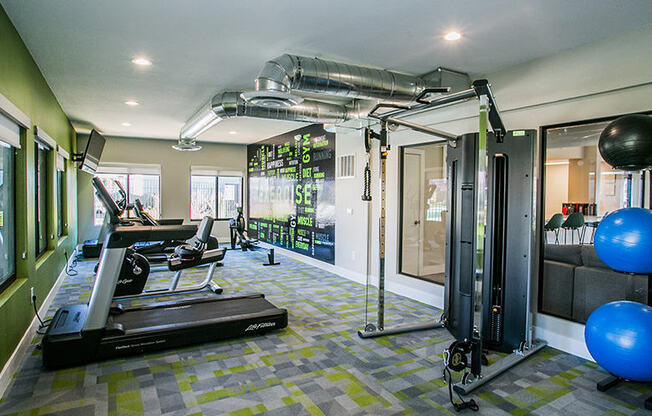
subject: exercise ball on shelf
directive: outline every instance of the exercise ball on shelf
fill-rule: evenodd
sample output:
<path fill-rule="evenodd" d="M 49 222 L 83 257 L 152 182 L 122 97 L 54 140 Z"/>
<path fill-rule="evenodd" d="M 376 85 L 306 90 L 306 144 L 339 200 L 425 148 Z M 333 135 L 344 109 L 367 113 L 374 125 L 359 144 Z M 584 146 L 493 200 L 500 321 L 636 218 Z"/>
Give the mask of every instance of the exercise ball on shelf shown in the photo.
<path fill-rule="evenodd" d="M 630 171 L 645 169 L 652 167 L 652 116 L 640 114 L 634 114 L 621 117 L 609 123 L 599 136 L 598 147 L 601 155 L 604 160 L 615 169 L 620 169 Z"/>
<path fill-rule="evenodd" d="M 634 381 L 645 382 L 652 382 L 652 360 L 649 355 L 652 350 L 652 307 L 640 303 L 629 301 L 617 301 L 600 306 L 588 318 L 585 328 L 585 339 L 587 347 L 591 355 L 600 366 L 615 376 Z"/>
<path fill-rule="evenodd" d="M 616 271 L 640 274 L 652 274 L 652 210 L 641 208 L 624 208 L 613 212 L 602 219 L 595 232 L 594 241 L 594 247 L 597 255 L 603 262 Z"/>

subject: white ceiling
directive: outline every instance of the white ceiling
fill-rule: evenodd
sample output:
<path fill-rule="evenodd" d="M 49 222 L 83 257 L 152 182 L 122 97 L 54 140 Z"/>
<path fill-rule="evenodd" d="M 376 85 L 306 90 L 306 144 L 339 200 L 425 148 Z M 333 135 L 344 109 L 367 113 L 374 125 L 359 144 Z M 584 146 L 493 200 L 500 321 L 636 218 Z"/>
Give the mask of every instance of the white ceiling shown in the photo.
<path fill-rule="evenodd" d="M 617 35 L 649 24 L 652 20 L 652 0 L 456 0 L 412 0 L 408 1 L 348 0 L 303 1 L 299 0 L 241 1 L 195 0 L 190 1 L 130 0 L 0 0 L 65 111 L 80 132 L 92 126 L 110 135 L 175 139 L 184 123 L 199 106 L 220 90 L 253 88 L 253 80 L 265 61 L 284 53 L 295 53 L 420 74 L 441 66 L 473 73 L 486 73 L 602 38 Z M 249 143 L 296 128 L 296 123 L 247 119 L 225 120 L 200 137 L 204 141 Z M 455 43 L 445 42 L 441 36 L 448 30 L 461 30 L 464 39 Z M 153 61 L 152 67 L 136 67 L 130 61 L 133 56 L 145 55 Z M 140 101 L 139 107 L 129 107 L 123 102 L 130 99 Z M 130 122 L 133 126 L 123 127 L 122 122 Z"/>

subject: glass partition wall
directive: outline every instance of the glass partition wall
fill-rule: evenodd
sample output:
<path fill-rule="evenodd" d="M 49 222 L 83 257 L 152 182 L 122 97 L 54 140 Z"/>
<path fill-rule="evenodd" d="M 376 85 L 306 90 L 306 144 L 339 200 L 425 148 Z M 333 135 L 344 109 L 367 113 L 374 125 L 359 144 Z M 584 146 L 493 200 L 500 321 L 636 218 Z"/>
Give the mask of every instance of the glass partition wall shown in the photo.
<path fill-rule="evenodd" d="M 581 323 L 585 322 L 593 311 L 603 304 L 618 300 L 629 300 L 647 304 L 652 304 L 652 276 L 621 273 L 613 270 L 603 263 L 596 254 L 593 244 L 596 229 L 602 219 L 611 212 L 626 207 L 650 207 L 650 194 L 652 190 L 649 172 L 630 172 L 614 169 L 601 158 L 598 148 L 598 139 L 607 124 L 618 116 L 610 118 L 543 127 L 541 131 L 544 164 L 541 168 L 542 206 L 539 211 L 543 222 L 541 259 L 539 278 L 539 311 L 551 315 Z"/>
<path fill-rule="evenodd" d="M 595 228 L 603 216 L 620 208 L 641 206 L 644 177 L 643 172 L 630 172 L 614 169 L 601 159 L 597 144 L 600 134 L 611 120 L 606 120 L 544 129 L 545 140 L 544 199 L 545 209 L 544 214 L 547 226 L 546 242 L 557 244 L 592 244 Z"/>
<path fill-rule="evenodd" d="M 446 163 L 446 143 L 435 143 L 401 148 L 401 204 L 399 269 L 402 274 L 438 283 L 444 284 L 447 204 Z"/>

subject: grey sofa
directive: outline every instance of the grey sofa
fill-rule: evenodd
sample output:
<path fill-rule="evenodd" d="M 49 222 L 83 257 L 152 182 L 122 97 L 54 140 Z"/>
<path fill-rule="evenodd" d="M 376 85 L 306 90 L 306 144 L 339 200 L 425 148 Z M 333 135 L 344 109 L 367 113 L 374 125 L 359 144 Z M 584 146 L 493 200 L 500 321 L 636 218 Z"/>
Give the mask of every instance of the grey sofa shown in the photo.
<path fill-rule="evenodd" d="M 617 272 L 611 269 L 598 258 L 592 245 L 564 245 L 546 244 L 544 250 L 543 276 L 540 287 L 541 295 L 541 312 L 585 323 L 591 313 L 602 304 L 618 300 L 630 300 L 646 304 L 650 304 L 651 277 L 647 275 L 634 275 Z"/>

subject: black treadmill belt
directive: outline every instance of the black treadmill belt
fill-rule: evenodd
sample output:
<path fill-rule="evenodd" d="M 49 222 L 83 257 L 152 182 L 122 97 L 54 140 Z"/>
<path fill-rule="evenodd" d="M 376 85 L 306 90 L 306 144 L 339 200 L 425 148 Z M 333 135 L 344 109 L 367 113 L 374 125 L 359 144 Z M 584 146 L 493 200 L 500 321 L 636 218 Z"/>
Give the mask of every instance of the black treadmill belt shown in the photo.
<path fill-rule="evenodd" d="M 193 325 L 207 320 L 234 317 L 235 318 L 242 315 L 259 313 L 269 310 L 279 310 L 263 297 L 254 297 L 252 298 L 241 298 L 172 305 L 158 308 L 129 310 L 121 314 L 112 316 L 109 321 L 121 324 L 126 331 L 137 331 L 149 328 L 157 328 L 168 325 L 181 325 L 186 324 Z"/>

